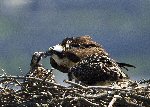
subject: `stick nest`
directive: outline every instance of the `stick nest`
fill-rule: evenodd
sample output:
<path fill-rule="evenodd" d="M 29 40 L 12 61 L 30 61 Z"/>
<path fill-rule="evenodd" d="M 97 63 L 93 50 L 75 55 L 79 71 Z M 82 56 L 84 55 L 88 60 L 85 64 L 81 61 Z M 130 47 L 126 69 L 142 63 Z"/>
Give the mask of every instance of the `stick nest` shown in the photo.
<path fill-rule="evenodd" d="M 0 76 L 0 106 L 3 107 L 150 107 L 150 80 L 134 81 L 134 82 L 129 80 L 120 82 L 115 82 L 111 85 L 105 86 L 87 86 L 77 83 L 65 80 L 64 82 L 70 84 L 70 86 L 64 86 L 60 84 L 59 84 L 55 81 L 53 73 L 52 74 L 53 69 L 49 70 L 45 68 L 40 64 L 39 65 L 37 61 L 37 64 L 31 65 L 30 71 L 24 76 L 9 76 L 4 73 L 4 74 Z"/>

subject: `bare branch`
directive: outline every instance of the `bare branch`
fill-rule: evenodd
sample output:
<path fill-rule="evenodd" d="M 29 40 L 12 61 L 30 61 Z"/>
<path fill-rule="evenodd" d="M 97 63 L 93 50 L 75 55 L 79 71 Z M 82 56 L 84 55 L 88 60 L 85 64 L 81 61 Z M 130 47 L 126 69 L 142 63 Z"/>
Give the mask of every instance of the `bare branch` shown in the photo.
<path fill-rule="evenodd" d="M 120 99 L 122 97 L 118 95 L 114 95 L 113 99 L 111 101 L 108 106 L 109 107 L 113 107 L 114 103 L 118 100 L 116 99 Z"/>

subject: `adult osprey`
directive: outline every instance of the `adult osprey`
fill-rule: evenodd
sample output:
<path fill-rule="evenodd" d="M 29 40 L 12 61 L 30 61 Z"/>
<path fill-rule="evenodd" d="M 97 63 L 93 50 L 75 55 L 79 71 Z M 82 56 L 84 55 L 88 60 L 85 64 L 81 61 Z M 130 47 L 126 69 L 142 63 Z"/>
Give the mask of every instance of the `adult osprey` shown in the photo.
<path fill-rule="evenodd" d="M 76 37 L 66 38 L 59 44 L 55 46 L 49 48 L 49 52 L 51 55 L 50 60 L 50 64 L 56 69 L 64 73 L 68 73 L 69 80 L 75 79 L 84 83 L 88 85 L 94 85 L 100 82 L 107 81 L 114 81 L 128 78 L 127 74 L 126 74 L 120 69 L 123 68 L 130 67 L 134 67 L 134 66 L 127 64 L 123 63 L 119 63 L 114 60 L 110 58 L 109 54 L 103 49 L 101 45 L 93 41 L 91 37 L 89 36 L 79 36 L 81 37 Z"/>

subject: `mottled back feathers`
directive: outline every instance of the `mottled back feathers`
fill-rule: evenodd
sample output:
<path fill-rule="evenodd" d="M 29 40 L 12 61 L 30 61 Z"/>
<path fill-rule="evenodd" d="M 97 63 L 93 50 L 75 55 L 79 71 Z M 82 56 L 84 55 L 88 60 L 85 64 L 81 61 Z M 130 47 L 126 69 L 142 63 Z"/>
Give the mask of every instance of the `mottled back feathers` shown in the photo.
<path fill-rule="evenodd" d="M 92 54 L 94 55 L 90 55 L 83 59 L 78 64 L 73 67 L 69 69 L 69 72 L 72 73 L 72 77 L 76 77 L 76 79 L 77 79 L 88 85 L 94 85 L 98 83 L 98 82 L 105 81 L 113 81 L 122 79 L 126 79 L 129 77 L 123 72 L 122 72 L 120 68 L 116 62 L 112 59 L 107 56 L 102 56 L 98 54 Z M 71 80 L 71 77 L 70 78 Z"/>

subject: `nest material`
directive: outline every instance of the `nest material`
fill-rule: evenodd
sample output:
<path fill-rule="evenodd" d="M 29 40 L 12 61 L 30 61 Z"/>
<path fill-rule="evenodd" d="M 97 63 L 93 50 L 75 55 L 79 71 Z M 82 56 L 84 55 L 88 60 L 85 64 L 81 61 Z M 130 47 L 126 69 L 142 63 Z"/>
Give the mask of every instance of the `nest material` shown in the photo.
<path fill-rule="evenodd" d="M 64 86 L 60 84 L 59 84 L 55 81 L 54 76 L 52 72 L 53 69 L 49 70 L 44 68 L 44 67 L 39 64 L 35 64 L 37 65 L 31 66 L 31 68 L 29 72 L 26 76 L 13 76 L 1 75 L 0 78 L 1 78 L 0 82 L 1 86 L 0 87 L 0 106 L 3 107 L 57 107 L 150 107 L 150 80 L 145 80 L 137 82 L 129 81 L 123 81 L 119 83 L 115 83 L 111 85 L 107 86 L 85 86 L 80 84 L 65 80 L 64 82 L 65 82 L 71 85 L 72 86 Z"/>

